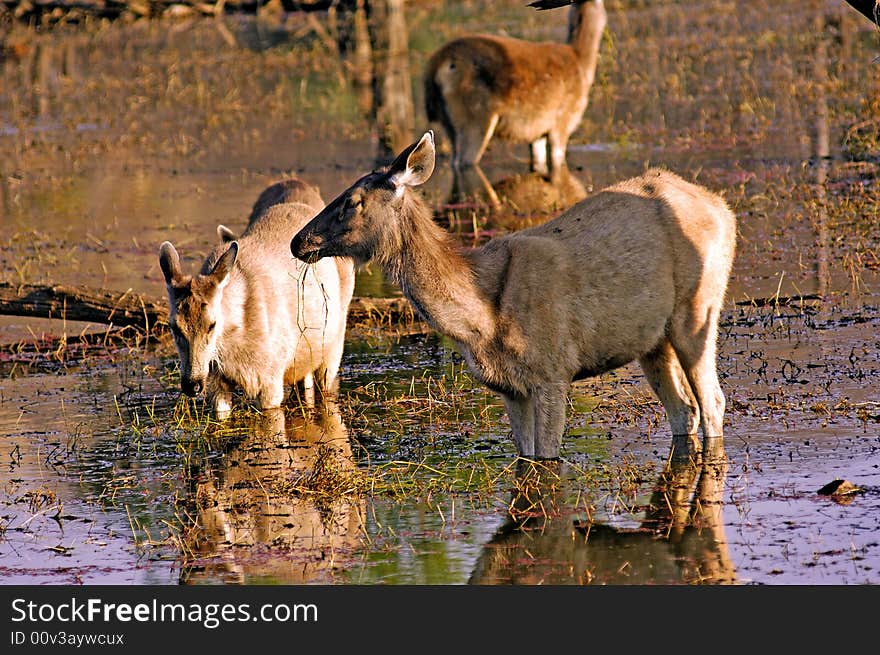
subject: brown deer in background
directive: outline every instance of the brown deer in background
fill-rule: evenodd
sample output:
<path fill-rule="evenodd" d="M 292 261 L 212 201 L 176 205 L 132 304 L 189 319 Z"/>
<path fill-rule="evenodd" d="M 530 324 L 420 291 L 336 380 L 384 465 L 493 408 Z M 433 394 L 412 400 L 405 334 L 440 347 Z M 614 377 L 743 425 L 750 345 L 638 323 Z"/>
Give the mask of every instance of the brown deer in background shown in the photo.
<path fill-rule="evenodd" d="M 581 122 L 595 76 L 601 39 L 607 20 L 603 0 L 552 0 L 547 7 L 571 4 L 568 43 L 533 42 L 512 38 L 481 34 L 464 36 L 445 44 L 430 57 L 425 74 L 425 100 L 428 119 L 442 124 L 452 144 L 454 169 L 462 168 L 478 164 L 494 134 L 503 140 L 531 143 L 531 170 L 543 174 L 554 174 L 564 167 L 568 139 Z"/>
<path fill-rule="evenodd" d="M 725 402 L 715 368 L 717 324 L 734 256 L 736 232 L 735 218 L 722 198 L 665 170 L 654 169 L 590 196 L 547 223 L 490 240 L 478 249 L 462 250 L 434 220 L 431 210 L 412 189 L 428 180 L 435 165 L 434 135 L 430 132 L 404 150 L 389 167 L 365 175 L 313 218 L 290 242 L 293 255 L 310 263 L 332 255 L 377 262 L 388 279 L 398 284 L 417 311 L 432 327 L 454 340 L 475 378 L 503 396 L 520 457 L 558 458 L 565 422 L 568 390 L 571 382 L 608 371 L 637 359 L 666 410 L 674 435 L 695 435 L 701 426 L 704 440 L 721 437 Z"/>
<path fill-rule="evenodd" d="M 223 226 L 217 227 L 222 243 L 210 253 L 195 278 L 182 273 L 177 251 L 168 240 L 160 246 L 160 265 L 164 275 L 170 308 L 170 325 L 180 359 L 182 391 L 192 397 L 206 390 L 218 418 L 228 416 L 234 387 L 241 387 L 247 397 L 257 398 L 262 408 L 279 407 L 284 399 L 284 385 L 303 382 L 307 401 L 314 401 L 314 382 L 326 393 L 334 391 L 343 350 L 348 307 L 353 293 L 354 277 L 353 262 L 349 259 L 330 259 L 313 268 L 291 260 L 286 244 L 324 204 L 316 188 L 301 182 L 270 186 L 256 202 L 250 223 L 239 239 L 228 242 L 235 235 Z M 269 203 L 270 197 L 288 202 Z"/>

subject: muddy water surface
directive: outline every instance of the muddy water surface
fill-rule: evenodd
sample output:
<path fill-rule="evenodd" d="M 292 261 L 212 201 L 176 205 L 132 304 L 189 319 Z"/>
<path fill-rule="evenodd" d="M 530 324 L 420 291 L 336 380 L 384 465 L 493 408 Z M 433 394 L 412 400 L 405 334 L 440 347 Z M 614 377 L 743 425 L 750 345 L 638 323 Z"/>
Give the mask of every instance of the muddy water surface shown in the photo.
<path fill-rule="evenodd" d="M 875 584 L 880 582 L 880 303 L 877 165 L 845 158 L 847 129 L 862 119 L 878 91 L 872 66 L 880 36 L 845 6 L 827 16 L 824 2 L 732 8 L 723 2 L 675 3 L 636 12 L 609 1 L 609 30 L 589 110 L 569 149 L 573 181 L 563 192 L 527 174 L 526 148 L 493 142 L 482 171 L 506 204 L 494 213 L 477 202 L 446 204 L 454 184 L 445 155 L 424 193 L 466 244 L 545 219 L 551 207 L 659 163 L 726 195 L 740 222 L 739 248 L 721 331 L 719 366 L 727 399 L 726 462 L 700 471 L 676 461 L 666 467 L 671 441 L 664 415 L 635 365 L 574 385 L 561 467 L 519 474 L 501 400 L 472 384 L 451 344 L 432 334 L 401 336 L 363 329 L 352 331 L 343 362 L 339 403 L 314 414 L 292 405 L 272 416 L 241 408 L 225 425 L 211 421 L 201 403 L 179 398 L 175 353 L 168 339 L 76 346 L 83 324 L 0 316 L 0 573 L 10 583 L 643 583 Z M 36 34 L 17 28 L 8 37 L 22 46 L 1 62 L 0 113 L 0 279 L 11 282 L 77 284 L 163 295 L 157 244 L 170 238 L 193 270 L 213 244 L 218 222 L 240 230 L 260 189 L 291 171 L 318 185 L 327 200 L 383 160 L 375 119 L 361 108 L 351 66 L 296 13 L 284 22 L 228 18 L 223 31 L 212 21 L 97 25 Z M 535 15 L 517 2 L 445 6 L 413 2 L 407 12 L 416 137 L 426 127 L 420 103 L 420 71 L 433 47 L 468 28 L 559 40 L 565 32 L 565 13 Z M 397 293 L 368 268 L 358 275 L 359 296 Z M 862 492 L 835 499 L 815 492 L 833 479 L 849 479 Z M 68 336 L 67 344 L 26 345 L 42 333 Z"/>

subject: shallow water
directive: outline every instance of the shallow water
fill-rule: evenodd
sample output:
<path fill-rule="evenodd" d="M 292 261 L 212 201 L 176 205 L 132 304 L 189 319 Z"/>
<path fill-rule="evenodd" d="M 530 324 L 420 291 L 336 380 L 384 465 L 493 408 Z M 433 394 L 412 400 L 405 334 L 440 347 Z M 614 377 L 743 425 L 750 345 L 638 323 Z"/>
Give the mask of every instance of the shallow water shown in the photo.
<path fill-rule="evenodd" d="M 635 365 L 574 385 L 563 453 L 566 466 L 530 490 L 525 511 L 504 409 L 498 397 L 474 386 L 449 343 L 431 334 L 398 338 L 363 331 L 351 336 L 343 362 L 339 407 L 315 418 L 291 406 L 282 421 L 241 410 L 227 427 L 206 421 L 200 404 L 179 398 L 175 355 L 169 341 L 144 346 L 71 348 L 37 354 L 8 345 L 0 353 L 0 568 L 7 583 L 331 583 L 335 584 L 640 583 L 874 584 L 880 582 L 880 367 L 876 164 L 845 162 L 840 144 L 873 85 L 872 61 L 880 44 L 876 32 L 845 8 L 819 33 L 812 20 L 824 18 L 824 3 L 788 3 L 792 12 L 706 1 L 627 12 L 609 2 L 610 30 L 588 112 L 568 151 L 573 176 L 587 193 L 658 163 L 724 193 L 738 215 L 740 238 L 719 347 L 719 367 L 728 403 L 726 434 L 727 471 L 690 507 L 694 471 L 678 470 L 680 486 L 652 500 L 671 446 L 666 419 Z M 318 185 L 327 201 L 382 159 L 374 122 L 360 111 L 347 71 L 294 13 L 285 24 L 227 18 L 235 46 L 210 21 L 118 24 L 38 35 L 16 30 L 28 54 L 0 62 L 0 205 L 5 236 L 0 249 L 0 280 L 27 283 L 62 283 L 164 294 L 156 253 L 160 241 L 173 239 L 187 267 L 195 268 L 214 242 L 218 222 L 240 230 L 260 190 L 290 170 Z M 444 16 L 434 4 L 409 8 L 410 68 L 416 100 L 414 137 L 423 129 L 418 74 L 432 48 L 462 30 L 505 29 L 532 38 L 563 38 L 565 13 L 535 14 L 507 1 L 488 12 L 466 3 Z M 493 214 L 475 204 L 459 209 L 456 230 L 466 244 L 545 218 L 550 188 L 528 178 L 526 148 L 493 143 L 483 167 L 487 180 L 519 202 Z M 79 335 L 84 325 L 0 316 L 0 342 L 12 345 L 41 333 Z M 318 472 L 341 485 L 353 468 L 382 481 L 380 493 L 361 489 L 325 499 L 308 486 Z M 445 156 L 424 191 L 441 215 L 453 182 Z M 358 295 L 398 293 L 369 268 L 358 275 Z M 863 492 L 837 500 L 815 492 L 836 477 L 852 481 Z M 766 306 L 765 299 L 809 294 L 821 299 Z M 817 43 L 828 46 L 828 66 L 817 70 Z M 817 159 L 826 127 L 830 157 Z M 673 512 L 652 511 L 659 497 Z"/>

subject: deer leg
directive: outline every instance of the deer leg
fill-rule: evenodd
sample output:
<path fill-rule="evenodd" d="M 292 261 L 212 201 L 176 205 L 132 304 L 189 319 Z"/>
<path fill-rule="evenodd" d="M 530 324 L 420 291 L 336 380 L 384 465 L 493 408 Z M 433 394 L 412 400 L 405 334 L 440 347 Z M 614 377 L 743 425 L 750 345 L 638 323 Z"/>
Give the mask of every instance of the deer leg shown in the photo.
<path fill-rule="evenodd" d="M 224 420 L 228 418 L 231 413 L 232 403 L 232 385 L 224 379 L 219 372 L 210 372 L 208 376 L 207 385 L 208 390 L 207 394 L 213 407 L 215 417 L 219 420 Z"/>
<path fill-rule="evenodd" d="M 337 343 L 330 347 L 324 355 L 324 361 L 317 371 L 317 385 L 322 396 L 334 395 L 338 388 L 338 373 L 340 368 L 344 345 L 344 339 L 339 339 Z"/>
<path fill-rule="evenodd" d="M 538 388 L 534 393 L 535 447 L 535 456 L 540 459 L 553 459 L 558 458 L 565 425 L 567 401 L 568 383 L 547 383 Z"/>
<path fill-rule="evenodd" d="M 317 391 L 322 399 L 328 398 L 337 394 L 339 386 L 339 382 L 337 373 L 339 368 L 335 366 L 333 371 L 327 368 L 322 367 L 318 372 L 316 384 Z"/>
<path fill-rule="evenodd" d="M 711 440 L 723 437 L 723 420 L 725 408 L 725 399 L 719 383 L 716 368 L 716 353 L 717 323 L 719 311 L 717 307 L 709 307 L 702 312 L 697 308 L 687 316 L 673 321 L 672 330 L 672 343 L 691 388 L 698 402 L 704 447 L 709 446 Z"/>
<path fill-rule="evenodd" d="M 313 373 L 307 373 L 302 382 L 303 392 L 303 400 L 306 405 L 310 407 L 314 406 L 315 402 L 315 379 Z"/>
<path fill-rule="evenodd" d="M 548 140 L 546 135 L 537 139 L 530 144 L 531 159 L 530 160 L 530 170 L 541 175 L 546 175 L 549 173 L 548 164 Z"/>
<path fill-rule="evenodd" d="M 284 387 L 283 376 L 277 375 L 271 382 L 264 384 L 260 390 L 258 399 L 261 409 L 277 408 L 281 406 L 284 399 Z"/>
<path fill-rule="evenodd" d="M 673 437 L 689 437 L 693 440 L 699 428 L 700 415 L 698 403 L 692 391 L 684 371 L 672 346 L 668 341 L 664 341 L 652 351 L 640 358 L 639 362 L 652 388 L 664 407 L 672 430 Z"/>
<path fill-rule="evenodd" d="M 535 457 L 535 443 L 533 405 L 531 398 L 516 398 L 504 395 L 504 399 L 507 410 L 514 439 L 519 457 L 530 458 Z"/>
<path fill-rule="evenodd" d="M 554 182 L 558 181 L 562 171 L 567 167 L 566 160 L 566 150 L 568 137 L 551 132 L 549 134 L 549 146 L 551 162 L 551 177 Z"/>
<path fill-rule="evenodd" d="M 451 203 L 472 201 L 484 198 L 494 207 L 500 206 L 500 201 L 493 187 L 479 165 L 475 165 L 461 170 L 453 169 L 453 184 L 450 199 Z"/>
<path fill-rule="evenodd" d="M 469 122 L 461 129 L 457 131 L 455 141 L 455 153 L 453 161 L 454 168 L 462 168 L 475 165 L 480 161 L 491 139 L 499 119 L 498 114 L 492 114 L 485 123 L 475 122 Z"/>

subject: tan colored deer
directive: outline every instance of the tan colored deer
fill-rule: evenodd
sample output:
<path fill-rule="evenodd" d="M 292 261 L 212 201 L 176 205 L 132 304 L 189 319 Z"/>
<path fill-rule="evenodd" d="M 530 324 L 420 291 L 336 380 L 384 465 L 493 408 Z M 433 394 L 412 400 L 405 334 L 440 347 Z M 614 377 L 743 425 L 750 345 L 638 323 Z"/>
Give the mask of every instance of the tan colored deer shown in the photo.
<path fill-rule="evenodd" d="M 241 437 L 223 438 L 223 456 L 207 458 L 197 475 L 192 496 L 197 521 L 184 532 L 187 556 L 182 563 L 180 581 L 188 584 L 220 579 L 244 583 L 269 576 L 280 583 L 291 584 L 330 582 L 347 554 L 362 543 L 364 500 L 355 493 L 309 495 L 292 482 L 320 484 L 321 472 L 330 472 L 337 481 L 343 476 L 355 476 L 357 470 L 346 428 L 336 403 L 331 400 L 310 412 L 286 411 L 282 408 L 266 410 L 259 417 L 248 421 Z"/>
<path fill-rule="evenodd" d="M 315 381 L 323 393 L 335 392 L 337 375 L 343 350 L 347 313 L 354 286 L 354 265 L 350 259 L 329 259 L 312 268 L 290 258 L 287 243 L 323 204 L 316 189 L 310 185 L 301 188 L 307 195 L 291 194 L 281 199 L 305 198 L 311 202 L 284 202 L 261 208 L 239 239 L 216 246 L 194 278 L 182 273 L 178 253 L 169 241 L 160 246 L 160 265 L 165 278 L 170 310 L 169 321 L 180 359 L 182 392 L 195 397 L 205 389 L 218 417 L 223 418 L 230 412 L 233 388 L 240 386 L 248 397 L 257 398 L 262 408 L 279 407 L 284 399 L 284 385 L 302 382 L 306 401 L 313 401 Z M 221 225 L 218 229 L 222 241 L 235 235 Z"/>
<path fill-rule="evenodd" d="M 493 239 L 477 249 L 461 250 L 434 221 L 431 211 L 412 189 L 429 179 L 435 164 L 434 135 L 430 132 L 404 150 L 388 168 L 368 173 L 316 215 L 291 241 L 292 254 L 309 262 L 333 255 L 377 262 L 388 279 L 396 282 L 419 313 L 430 325 L 455 341 L 475 378 L 504 397 L 518 451 L 522 457 L 557 458 L 565 422 L 568 388 L 572 381 L 599 374 L 638 359 L 648 379 L 665 407 L 674 435 L 695 435 L 701 425 L 704 439 L 721 436 L 725 402 L 715 369 L 717 324 L 734 255 L 736 231 L 735 218 L 719 196 L 657 168 L 588 197 L 548 223 Z"/>
<path fill-rule="evenodd" d="M 453 147 L 453 167 L 459 169 L 478 164 L 494 134 L 504 140 L 531 143 L 531 169 L 537 173 L 554 175 L 564 167 L 568 139 L 581 122 L 595 76 L 601 39 L 607 20 L 603 0 L 572 0 L 549 5 L 571 4 L 568 43 L 536 42 L 484 34 L 468 35 L 445 44 L 431 56 L 425 71 L 425 102 L 428 119 L 443 125 Z M 548 169 L 548 147 L 551 165 Z"/>

